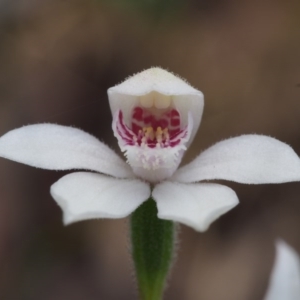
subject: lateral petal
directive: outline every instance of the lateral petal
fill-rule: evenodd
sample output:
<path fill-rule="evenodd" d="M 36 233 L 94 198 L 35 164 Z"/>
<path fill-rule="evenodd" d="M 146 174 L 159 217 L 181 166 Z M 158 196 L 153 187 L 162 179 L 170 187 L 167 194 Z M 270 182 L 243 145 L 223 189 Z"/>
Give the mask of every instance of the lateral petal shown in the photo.
<path fill-rule="evenodd" d="M 159 218 L 170 220 L 177 221 L 193 228 L 198 231 L 203 231 L 207 230 L 211 223 L 222 215 L 230 210 L 239 203 L 237 196 L 233 190 L 225 186 L 219 184 L 205 183 L 188 184 L 173 182 L 163 182 L 155 187 L 152 194 L 157 203 L 158 213 Z"/>
<path fill-rule="evenodd" d="M 148 184 L 139 180 L 129 179 L 117 179 L 98 174 L 86 172 L 77 172 L 66 175 L 51 186 L 51 194 L 63 211 L 63 218 L 66 225 L 77 221 L 98 218 L 122 218 L 127 216 L 137 208 L 141 204 L 150 197 L 150 188 Z"/>
<path fill-rule="evenodd" d="M 300 181 L 300 160 L 298 156 L 290 146 L 280 141 L 270 137 L 261 135 L 242 135 L 237 137 L 231 138 L 217 143 L 203 152 L 189 164 L 181 168 L 173 175 L 172 179 L 181 182 L 194 182 L 204 180 L 221 179 L 233 181 L 241 183 L 251 184 L 274 183 L 279 183 L 295 181 Z"/>
<path fill-rule="evenodd" d="M 8 159 L 39 168 L 60 170 L 75 169 L 84 169 L 96 171 L 120 178 L 125 178 L 134 177 L 131 168 L 116 153 L 103 143 L 91 135 L 79 129 L 53 124 L 36 124 L 22 127 L 11 131 L 7 133 L 0 138 L 0 156 Z"/>

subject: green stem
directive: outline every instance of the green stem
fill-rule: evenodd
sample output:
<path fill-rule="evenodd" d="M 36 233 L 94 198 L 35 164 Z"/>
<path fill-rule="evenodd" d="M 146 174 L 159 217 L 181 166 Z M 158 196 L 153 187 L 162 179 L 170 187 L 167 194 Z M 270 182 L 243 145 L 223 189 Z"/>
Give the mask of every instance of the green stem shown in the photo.
<path fill-rule="evenodd" d="M 155 201 L 151 198 L 144 203 L 132 214 L 131 221 L 131 231 L 132 253 L 141 300 L 161 300 L 162 298 L 166 280 L 172 261 L 174 249 L 175 231 L 175 226 L 173 222 L 157 218 L 157 210 Z"/>

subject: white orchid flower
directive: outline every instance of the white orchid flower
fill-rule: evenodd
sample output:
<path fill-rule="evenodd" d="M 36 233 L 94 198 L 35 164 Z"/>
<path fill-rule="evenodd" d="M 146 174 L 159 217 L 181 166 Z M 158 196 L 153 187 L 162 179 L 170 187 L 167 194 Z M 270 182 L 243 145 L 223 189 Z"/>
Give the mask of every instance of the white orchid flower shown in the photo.
<path fill-rule="evenodd" d="M 272 272 L 270 278 L 269 284 L 266 295 L 264 300 L 300 300 L 300 258 L 297 252 L 290 246 L 282 240 L 278 240 L 276 244 L 276 256 Z"/>
<path fill-rule="evenodd" d="M 95 172 L 77 172 L 64 176 L 51 186 L 51 194 L 63 210 L 65 224 L 91 218 L 123 218 L 130 214 L 152 195 L 157 204 L 159 218 L 181 222 L 199 231 L 205 231 L 212 222 L 238 204 L 237 194 L 231 189 L 221 184 L 200 182 L 205 180 L 218 179 L 229 180 L 247 184 L 278 183 L 300 180 L 300 160 L 291 147 L 273 138 L 259 135 L 244 135 L 219 142 L 202 153 L 193 161 L 182 168 L 178 168 L 185 151 L 194 138 L 199 126 L 203 110 L 203 94 L 178 77 L 160 68 L 152 68 L 133 76 L 108 91 L 110 105 L 113 116 L 113 130 L 121 149 L 125 154 L 128 164 L 124 161 L 112 150 L 94 137 L 78 129 L 51 124 L 29 125 L 9 132 L 0 138 L 0 156 L 15 161 L 39 168 L 58 170 L 81 169 Z"/>

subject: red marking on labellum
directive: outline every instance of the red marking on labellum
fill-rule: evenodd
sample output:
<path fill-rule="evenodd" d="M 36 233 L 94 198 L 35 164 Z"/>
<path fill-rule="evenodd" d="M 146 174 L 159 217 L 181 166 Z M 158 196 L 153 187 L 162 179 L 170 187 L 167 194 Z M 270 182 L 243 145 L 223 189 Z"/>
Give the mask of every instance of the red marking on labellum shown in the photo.
<path fill-rule="evenodd" d="M 180 119 L 171 119 L 171 125 L 174 126 L 179 126 L 180 124 Z"/>
<path fill-rule="evenodd" d="M 123 115 L 122 111 L 120 111 L 119 116 L 119 123 L 121 127 L 122 131 L 123 130 L 127 137 L 132 138 L 133 138 L 134 135 L 132 131 L 124 124 L 123 119 Z"/>
<path fill-rule="evenodd" d="M 134 123 L 132 123 L 132 131 L 136 134 L 134 135 L 138 135 L 139 131 L 142 130 L 142 127 Z"/>
<path fill-rule="evenodd" d="M 171 141 L 169 145 L 172 147 L 174 147 L 178 145 L 179 143 L 180 145 L 180 138 L 179 140 L 173 141 Z"/>
<path fill-rule="evenodd" d="M 170 111 L 171 117 L 171 118 L 176 117 L 178 117 L 179 119 L 180 115 L 179 112 L 177 110 L 173 109 Z"/>
<path fill-rule="evenodd" d="M 143 109 L 140 107 L 135 107 L 133 111 L 133 113 L 132 118 L 138 121 L 142 121 L 143 119 Z"/>
<path fill-rule="evenodd" d="M 145 145 L 151 148 L 160 147 L 160 148 L 177 146 L 181 141 L 181 140 L 187 136 L 187 127 L 183 129 L 180 128 L 180 115 L 178 111 L 174 109 L 163 113 L 159 116 L 152 114 L 150 110 L 139 107 L 135 107 L 132 112 L 132 118 L 131 129 L 124 123 L 122 110 L 119 112 L 116 127 L 117 132 L 125 143 L 128 145 L 136 145 L 140 146 Z"/>
<path fill-rule="evenodd" d="M 148 115 L 150 116 L 144 117 L 143 122 L 144 120 L 144 123 L 148 125 L 148 124 L 151 125 L 156 121 L 154 116 L 152 115 Z"/>
<path fill-rule="evenodd" d="M 166 128 L 168 128 L 169 123 L 168 120 L 164 119 L 160 119 L 162 120 L 157 121 L 157 127 Z M 180 125 L 179 123 L 178 125 Z"/>

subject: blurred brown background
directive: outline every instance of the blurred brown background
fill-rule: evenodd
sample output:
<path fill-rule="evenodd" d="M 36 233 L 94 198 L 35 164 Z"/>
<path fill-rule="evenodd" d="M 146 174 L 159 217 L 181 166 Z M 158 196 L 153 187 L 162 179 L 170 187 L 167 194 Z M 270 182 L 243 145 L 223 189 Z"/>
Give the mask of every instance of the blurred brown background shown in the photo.
<path fill-rule="evenodd" d="M 205 148 L 222 139 L 246 133 L 257 133 L 273 136 L 291 145 L 300 156 L 300 2 L 295 0 L 90 0 L 1 0 L 0 8 L 0 135 L 22 125 L 45 122 L 76 126 L 95 135 L 117 150 L 117 145 L 111 130 L 111 117 L 107 101 L 106 90 L 130 75 L 152 66 L 160 66 L 179 74 L 205 93 L 205 109 L 202 124 L 195 141 L 184 161 L 189 161 Z M 81 222 L 65 228 L 62 224 L 60 210 L 49 194 L 49 186 L 65 173 L 35 169 L 0 158 L 0 300 L 126 300 L 137 299 L 127 242 L 127 220 L 105 220 Z M 182 225 L 180 236 L 181 246 L 165 298 L 171 300 L 262 300 L 265 291 L 274 256 L 274 239 L 280 236 L 300 252 L 300 183 L 253 186 L 225 183 L 235 189 L 240 199 L 240 205 L 214 223 L 206 233 L 198 233 Z"/>

